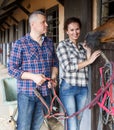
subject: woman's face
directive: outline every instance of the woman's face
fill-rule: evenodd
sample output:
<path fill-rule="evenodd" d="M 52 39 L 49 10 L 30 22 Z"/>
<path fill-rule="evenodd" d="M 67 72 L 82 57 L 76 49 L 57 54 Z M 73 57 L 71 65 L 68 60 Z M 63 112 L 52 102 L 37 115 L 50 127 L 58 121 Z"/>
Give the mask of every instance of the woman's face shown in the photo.
<path fill-rule="evenodd" d="M 70 40 L 75 43 L 78 39 L 80 35 L 80 27 L 78 23 L 74 22 L 72 24 L 71 22 L 68 26 L 68 28 L 66 32 L 67 33 Z"/>

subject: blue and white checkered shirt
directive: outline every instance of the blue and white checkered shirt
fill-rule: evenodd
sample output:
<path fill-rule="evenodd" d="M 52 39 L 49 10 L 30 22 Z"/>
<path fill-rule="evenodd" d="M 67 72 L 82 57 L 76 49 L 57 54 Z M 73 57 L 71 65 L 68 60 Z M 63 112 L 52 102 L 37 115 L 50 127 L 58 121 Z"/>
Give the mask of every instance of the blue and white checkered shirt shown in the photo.
<path fill-rule="evenodd" d="M 65 80 L 68 83 L 73 86 L 75 86 L 84 87 L 88 85 L 88 67 L 85 67 L 79 70 L 78 68 L 78 64 L 81 62 L 85 61 L 87 57 L 86 55 L 86 51 L 83 48 L 81 44 L 78 44 L 78 47 L 74 46 L 76 45 L 74 44 L 68 39 L 65 40 L 60 42 L 57 48 L 57 55 L 59 60 L 59 64 L 61 68 L 61 73 L 60 78 Z"/>

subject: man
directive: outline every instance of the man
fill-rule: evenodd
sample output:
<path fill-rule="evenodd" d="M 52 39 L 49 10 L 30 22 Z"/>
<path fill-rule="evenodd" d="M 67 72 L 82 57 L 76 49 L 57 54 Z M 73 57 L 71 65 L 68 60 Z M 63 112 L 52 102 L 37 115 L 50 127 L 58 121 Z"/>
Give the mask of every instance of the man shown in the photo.
<path fill-rule="evenodd" d="M 13 46 L 8 66 L 8 71 L 10 75 L 16 78 L 17 78 L 18 92 L 18 98 L 17 96 L 18 104 L 18 113 L 17 126 L 17 130 L 39 130 L 43 122 L 44 118 L 43 110 L 43 106 L 39 99 L 36 97 L 33 91 L 34 88 L 37 88 L 41 95 L 44 97 L 48 104 L 50 103 L 50 91 L 49 86 L 50 88 L 50 84 L 47 80 L 46 82 L 46 77 L 53 78 L 51 79 L 55 80 L 55 84 L 53 85 L 56 85 L 56 81 L 58 70 L 58 61 L 56 55 L 54 51 L 54 46 L 52 40 L 45 36 L 44 35 L 47 31 L 48 26 L 46 21 L 46 17 L 44 13 L 40 11 L 35 11 L 30 15 L 29 19 L 30 29 L 30 33 L 16 41 Z"/>

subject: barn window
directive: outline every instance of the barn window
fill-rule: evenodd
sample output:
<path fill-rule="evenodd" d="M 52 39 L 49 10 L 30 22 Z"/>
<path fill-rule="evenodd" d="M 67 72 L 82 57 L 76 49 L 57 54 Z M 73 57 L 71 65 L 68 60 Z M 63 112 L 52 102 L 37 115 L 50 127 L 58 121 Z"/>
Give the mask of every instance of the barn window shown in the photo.
<path fill-rule="evenodd" d="M 105 22 L 109 19 L 114 17 L 114 0 L 101 0 L 101 7 L 100 14 L 101 14 L 100 18 L 100 22 L 101 24 Z"/>
<path fill-rule="evenodd" d="M 55 45 L 56 47 L 57 45 L 57 44 L 59 41 L 58 28 L 59 28 L 58 23 L 58 18 L 59 20 L 58 15 L 58 6 L 55 6 L 47 10 L 46 11 L 47 17 L 48 29 L 47 36 L 53 39 L 53 41 Z"/>

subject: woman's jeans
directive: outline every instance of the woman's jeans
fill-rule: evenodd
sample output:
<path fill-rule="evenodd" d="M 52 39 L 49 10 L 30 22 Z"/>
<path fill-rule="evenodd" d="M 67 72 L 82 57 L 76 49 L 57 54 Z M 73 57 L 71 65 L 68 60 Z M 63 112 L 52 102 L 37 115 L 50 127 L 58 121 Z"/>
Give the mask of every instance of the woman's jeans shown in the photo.
<path fill-rule="evenodd" d="M 72 86 L 65 82 L 65 80 L 62 80 L 61 84 L 60 85 L 60 97 L 63 104 L 66 110 L 68 116 L 71 115 L 76 112 L 83 108 L 85 106 L 88 92 L 88 87 L 86 86 L 84 87 Z M 67 130 L 80 130 L 80 122 L 82 118 L 82 113 L 78 114 L 80 115 L 74 116 L 73 117 L 68 119 L 67 122 Z"/>
<path fill-rule="evenodd" d="M 19 93 L 18 96 L 18 113 L 17 126 L 17 130 L 40 130 L 41 127 L 43 123 L 44 117 L 43 106 L 40 100 L 36 97 L 28 97 L 25 95 L 21 93 Z M 45 98 L 48 104 L 50 101 L 50 96 L 49 96 L 45 97 Z"/>

